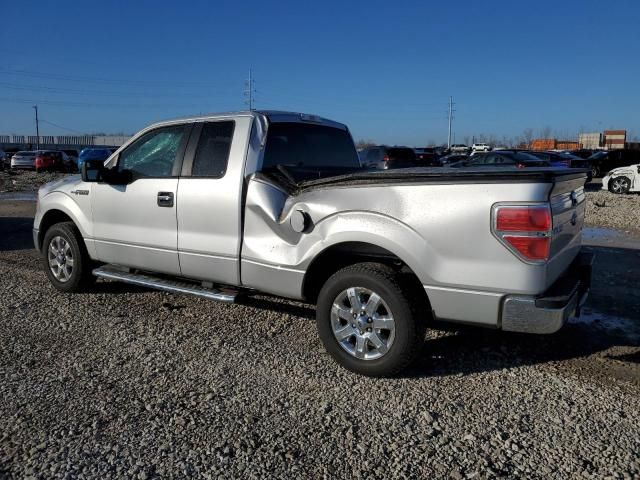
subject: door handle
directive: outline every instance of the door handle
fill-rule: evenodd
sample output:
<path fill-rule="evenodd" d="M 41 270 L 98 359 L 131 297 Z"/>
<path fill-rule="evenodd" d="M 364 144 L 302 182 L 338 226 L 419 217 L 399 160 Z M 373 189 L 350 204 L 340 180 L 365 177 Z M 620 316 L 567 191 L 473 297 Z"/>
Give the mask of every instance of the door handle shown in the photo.
<path fill-rule="evenodd" d="M 172 192 L 158 192 L 157 197 L 157 205 L 160 207 L 173 207 L 174 203 L 174 193 Z"/>

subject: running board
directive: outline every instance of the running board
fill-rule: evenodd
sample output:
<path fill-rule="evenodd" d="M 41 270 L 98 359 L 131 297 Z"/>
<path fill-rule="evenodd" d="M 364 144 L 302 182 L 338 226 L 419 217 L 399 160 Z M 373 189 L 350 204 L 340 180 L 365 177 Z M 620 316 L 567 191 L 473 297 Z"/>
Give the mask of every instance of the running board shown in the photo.
<path fill-rule="evenodd" d="M 202 297 L 213 300 L 230 303 L 234 303 L 238 293 L 218 290 L 211 288 L 207 288 L 181 281 L 161 278 L 139 273 L 131 273 L 116 266 L 106 265 L 92 270 L 93 275 L 105 279 L 119 281 L 140 286 L 151 288 L 173 293 L 188 294 Z"/>

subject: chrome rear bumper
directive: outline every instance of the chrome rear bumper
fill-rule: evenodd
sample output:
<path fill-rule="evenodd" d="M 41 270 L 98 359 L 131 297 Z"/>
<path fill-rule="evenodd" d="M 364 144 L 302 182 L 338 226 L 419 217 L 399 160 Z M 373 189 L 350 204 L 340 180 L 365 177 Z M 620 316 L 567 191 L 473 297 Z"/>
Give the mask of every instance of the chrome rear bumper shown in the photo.
<path fill-rule="evenodd" d="M 539 296 L 531 296 L 511 295 L 504 297 L 501 318 L 501 328 L 506 331 L 542 334 L 549 334 L 558 331 L 571 316 L 579 316 L 581 307 L 586 301 L 590 287 L 592 266 L 594 255 L 583 250 L 576 258 L 565 274 L 549 289 L 543 294 Z"/>

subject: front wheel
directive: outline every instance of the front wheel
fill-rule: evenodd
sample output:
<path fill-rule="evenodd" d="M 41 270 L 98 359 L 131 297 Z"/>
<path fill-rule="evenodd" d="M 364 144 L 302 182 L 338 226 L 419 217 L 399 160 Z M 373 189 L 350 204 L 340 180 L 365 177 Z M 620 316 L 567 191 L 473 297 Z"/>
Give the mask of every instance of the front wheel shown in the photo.
<path fill-rule="evenodd" d="M 94 283 L 95 279 L 91 272 L 91 260 L 88 254 L 80 233 L 72 222 L 56 223 L 48 229 L 44 237 L 42 251 L 43 266 L 50 281 L 55 288 L 64 292 L 76 292 L 85 290 Z"/>
<path fill-rule="evenodd" d="M 601 172 L 599 166 L 595 165 L 592 165 L 591 170 L 592 178 L 600 177 L 601 176 Z"/>
<path fill-rule="evenodd" d="M 322 288 L 318 297 L 316 318 L 319 335 L 326 349 L 339 364 L 352 371 L 368 376 L 383 377 L 396 375 L 406 368 L 416 359 L 424 338 L 424 331 L 418 321 L 407 294 L 412 289 L 403 283 L 401 274 L 383 264 L 373 263 L 361 263 L 344 268 L 330 277 Z"/>
<path fill-rule="evenodd" d="M 622 176 L 616 177 L 609 180 L 609 191 L 613 193 L 619 194 L 623 194 L 628 192 L 630 188 L 631 184 L 630 180 L 627 177 Z"/>

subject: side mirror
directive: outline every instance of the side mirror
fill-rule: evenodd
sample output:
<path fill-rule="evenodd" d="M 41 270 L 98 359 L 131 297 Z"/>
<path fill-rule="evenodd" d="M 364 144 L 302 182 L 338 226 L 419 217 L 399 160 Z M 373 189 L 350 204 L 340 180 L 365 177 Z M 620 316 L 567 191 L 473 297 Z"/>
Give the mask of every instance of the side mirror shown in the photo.
<path fill-rule="evenodd" d="M 81 177 L 84 182 L 97 182 L 102 180 L 104 169 L 104 161 L 100 160 L 87 160 L 82 164 L 81 169 Z"/>

